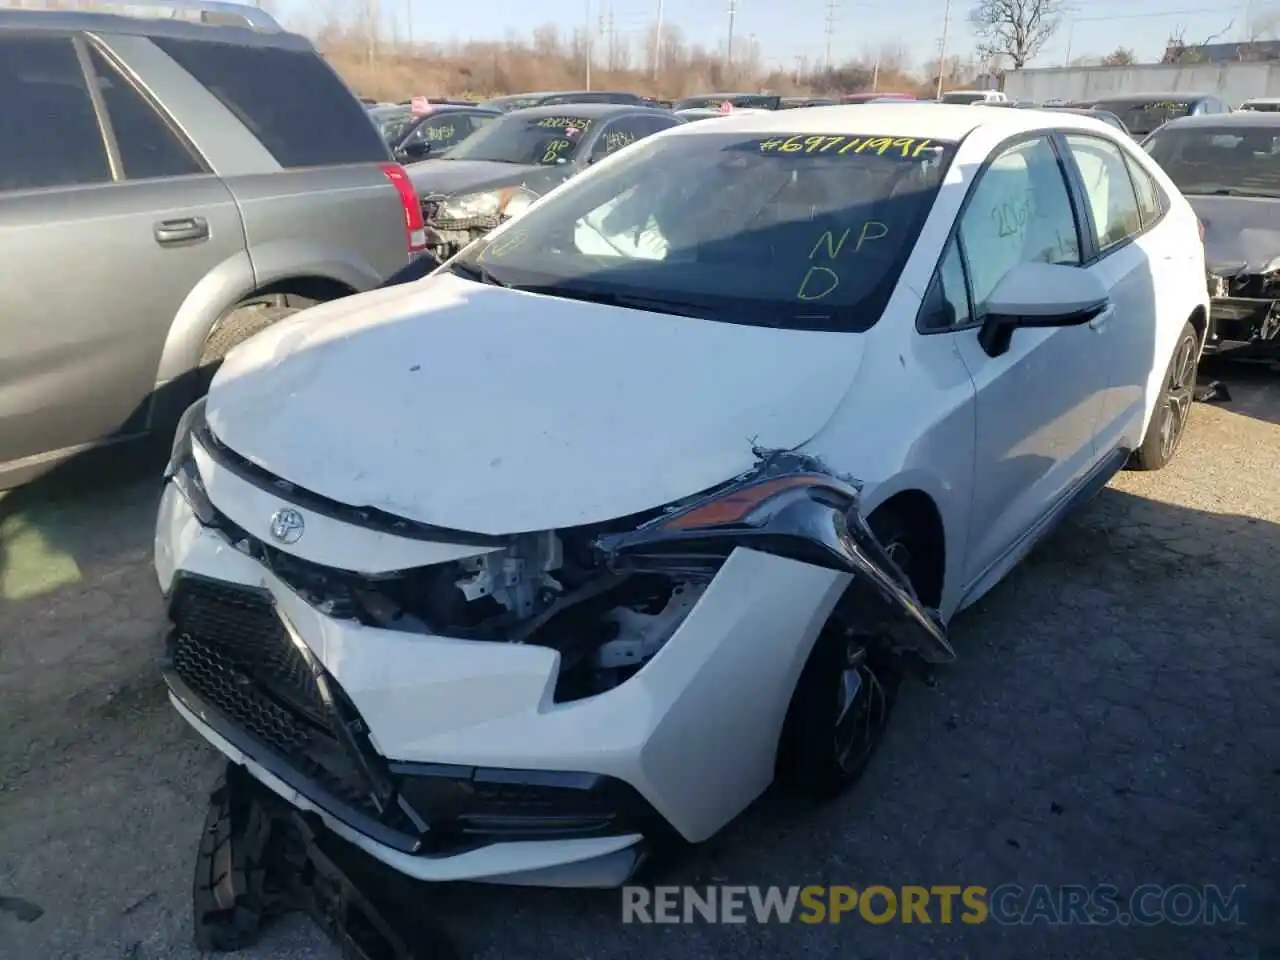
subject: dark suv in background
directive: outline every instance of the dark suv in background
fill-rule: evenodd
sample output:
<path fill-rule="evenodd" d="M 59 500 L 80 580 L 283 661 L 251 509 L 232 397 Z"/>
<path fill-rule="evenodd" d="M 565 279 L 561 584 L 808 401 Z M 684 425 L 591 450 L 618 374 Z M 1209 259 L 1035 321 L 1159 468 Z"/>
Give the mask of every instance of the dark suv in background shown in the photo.
<path fill-rule="evenodd" d="M 305 38 L 285 32 L 264 10 L 227 3 L 127 4 L 128 14 L 0 9 L 0 301 L 0 489 L 20 483 L 83 449 L 165 430 L 197 395 L 226 351 L 262 328 L 304 307 L 377 286 L 425 249 L 419 200 L 359 101 Z"/>

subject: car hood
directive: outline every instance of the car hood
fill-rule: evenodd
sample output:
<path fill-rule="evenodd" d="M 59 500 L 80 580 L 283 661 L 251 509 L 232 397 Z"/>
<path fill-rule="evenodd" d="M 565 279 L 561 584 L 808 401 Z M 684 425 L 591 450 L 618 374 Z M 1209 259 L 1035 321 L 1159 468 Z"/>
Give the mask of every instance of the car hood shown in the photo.
<path fill-rule="evenodd" d="M 424 199 L 432 195 L 453 196 L 523 185 L 540 195 L 570 176 L 574 168 L 569 164 L 556 166 L 515 164 L 487 161 L 437 159 L 411 164 L 405 168 L 419 196 Z"/>
<path fill-rule="evenodd" d="M 479 533 L 502 535 L 583 525 L 640 513 L 713 487 L 753 467 L 760 449 L 792 449 L 811 439 L 831 417 L 857 371 L 865 347 L 859 334 L 792 331 L 671 316 L 540 296 L 437 274 L 421 282 L 371 291 L 306 310 L 264 331 L 231 352 L 212 383 L 207 403 L 208 424 L 218 439 L 244 458 L 301 488 L 350 506 L 376 508 L 420 523 Z"/>
<path fill-rule="evenodd" d="M 1280 259 L 1280 199 L 1213 196 L 1188 196 L 1188 200 L 1204 226 L 1206 265 L 1211 272 L 1221 276 L 1264 273 L 1269 269 L 1279 269 Z"/>

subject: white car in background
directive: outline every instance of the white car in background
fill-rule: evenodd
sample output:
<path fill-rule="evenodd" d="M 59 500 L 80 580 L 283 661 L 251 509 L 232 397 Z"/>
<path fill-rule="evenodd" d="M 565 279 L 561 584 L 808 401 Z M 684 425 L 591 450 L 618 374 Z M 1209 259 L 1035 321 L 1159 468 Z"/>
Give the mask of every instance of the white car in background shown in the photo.
<path fill-rule="evenodd" d="M 728 824 L 777 778 L 819 795 L 838 791 L 858 777 L 879 741 L 906 661 L 952 659 L 945 624 L 995 585 L 1060 519 L 1127 463 L 1153 470 L 1169 462 L 1184 431 L 1209 303 L 1196 218 L 1173 184 L 1135 144 L 1094 118 L 1030 110 L 974 111 L 915 104 L 733 115 L 660 133 L 606 159 L 419 281 L 321 305 L 266 331 L 229 354 L 205 401 L 185 415 L 167 473 L 154 550 L 172 624 L 165 674 L 175 706 L 203 736 L 277 792 L 395 869 L 419 879 L 595 886 L 621 884 L 661 840 L 703 841 Z"/>

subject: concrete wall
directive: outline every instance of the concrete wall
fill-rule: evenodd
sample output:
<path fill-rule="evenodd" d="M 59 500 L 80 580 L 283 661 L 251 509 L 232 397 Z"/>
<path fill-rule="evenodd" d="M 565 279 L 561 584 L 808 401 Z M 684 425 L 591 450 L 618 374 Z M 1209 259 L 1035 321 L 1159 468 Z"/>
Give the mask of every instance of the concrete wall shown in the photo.
<path fill-rule="evenodd" d="M 1143 65 L 1125 67 L 1037 68 L 1006 72 L 1005 91 L 1011 98 L 1042 102 L 1049 99 L 1095 99 L 1110 95 L 1134 93 L 1206 93 L 1219 95 L 1233 107 L 1247 98 L 1265 96 L 1280 97 L 1280 62 L 1233 62 L 1218 64 Z"/>

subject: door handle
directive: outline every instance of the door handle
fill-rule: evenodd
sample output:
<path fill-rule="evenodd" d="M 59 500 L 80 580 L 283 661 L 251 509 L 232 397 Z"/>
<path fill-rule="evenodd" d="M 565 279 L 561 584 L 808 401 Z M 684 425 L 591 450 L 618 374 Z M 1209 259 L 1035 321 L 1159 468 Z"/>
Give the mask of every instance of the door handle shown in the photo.
<path fill-rule="evenodd" d="M 201 217 L 190 217 L 157 222 L 154 226 L 154 237 L 158 243 L 163 245 L 209 239 L 209 226 L 207 220 Z"/>
<path fill-rule="evenodd" d="M 1096 331 L 1101 331 L 1107 326 L 1114 315 L 1115 310 L 1113 306 L 1109 306 L 1102 312 L 1088 322 L 1088 327 Z"/>

